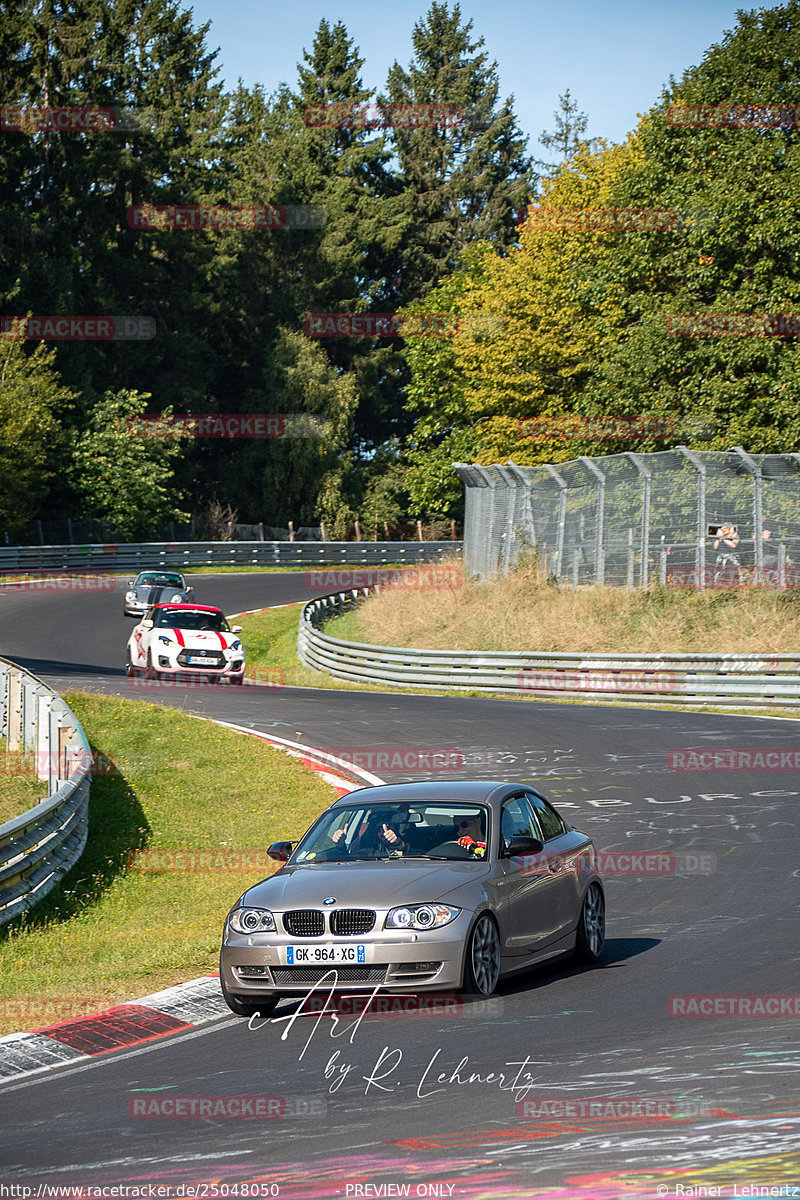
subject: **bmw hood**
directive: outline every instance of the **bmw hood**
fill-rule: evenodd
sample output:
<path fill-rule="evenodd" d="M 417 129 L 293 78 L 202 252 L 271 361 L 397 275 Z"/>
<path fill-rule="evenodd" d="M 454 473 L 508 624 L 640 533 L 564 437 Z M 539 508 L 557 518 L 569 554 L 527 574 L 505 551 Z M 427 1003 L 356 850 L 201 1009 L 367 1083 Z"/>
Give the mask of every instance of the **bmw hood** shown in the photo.
<path fill-rule="evenodd" d="M 301 865 L 288 867 L 249 889 L 240 899 L 244 906 L 271 908 L 280 911 L 297 908 L 350 907 L 388 908 L 401 904 L 433 902 L 444 897 L 455 889 L 483 878 L 487 872 L 487 865 L 463 861 L 447 863 L 408 859 L 382 859 L 377 861 L 322 863 L 316 866 Z M 334 905 L 322 905 L 325 898 L 334 898 Z"/>

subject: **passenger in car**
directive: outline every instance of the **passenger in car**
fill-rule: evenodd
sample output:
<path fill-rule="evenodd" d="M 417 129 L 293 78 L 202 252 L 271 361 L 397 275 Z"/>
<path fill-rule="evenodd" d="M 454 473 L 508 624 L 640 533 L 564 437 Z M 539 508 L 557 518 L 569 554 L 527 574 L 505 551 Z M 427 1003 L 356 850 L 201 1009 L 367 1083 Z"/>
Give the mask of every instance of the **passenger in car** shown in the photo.
<path fill-rule="evenodd" d="M 455 836 L 457 844 L 467 849 L 477 857 L 485 856 L 486 851 L 485 814 L 481 813 L 469 816 L 453 817 Z"/>

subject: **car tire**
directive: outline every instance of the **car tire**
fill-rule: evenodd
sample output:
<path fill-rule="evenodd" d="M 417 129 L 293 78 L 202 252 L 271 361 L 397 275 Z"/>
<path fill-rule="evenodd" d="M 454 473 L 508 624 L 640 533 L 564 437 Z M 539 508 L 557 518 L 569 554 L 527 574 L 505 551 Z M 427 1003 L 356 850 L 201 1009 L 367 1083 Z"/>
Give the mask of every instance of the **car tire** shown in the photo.
<path fill-rule="evenodd" d="M 485 912 L 480 915 L 471 932 L 467 943 L 464 973 L 464 992 L 479 998 L 492 996 L 499 980 L 500 968 L 500 940 L 495 920 Z"/>
<path fill-rule="evenodd" d="M 230 677 L 229 682 L 234 685 L 243 685 L 244 674 L 242 674 Z"/>
<path fill-rule="evenodd" d="M 152 652 L 148 649 L 145 672 L 145 679 L 156 681 L 160 678 L 153 664 L 152 657 Z"/>
<path fill-rule="evenodd" d="M 280 996 L 274 994 L 268 997 L 264 997 L 258 1000 L 250 997 L 245 998 L 233 995 L 227 989 L 221 974 L 220 982 L 223 998 L 231 1012 L 237 1016 L 251 1018 L 254 1014 L 265 1018 L 272 1013 L 280 1000 Z"/>
<path fill-rule="evenodd" d="M 132 679 L 136 677 L 137 673 L 137 669 L 133 665 L 129 647 L 126 651 L 126 675 L 128 679 Z"/>
<path fill-rule="evenodd" d="M 605 943 L 605 901 L 603 892 L 598 883 L 592 882 L 585 895 L 578 924 L 574 955 L 579 961 L 589 963 L 597 962 L 601 958 Z"/>

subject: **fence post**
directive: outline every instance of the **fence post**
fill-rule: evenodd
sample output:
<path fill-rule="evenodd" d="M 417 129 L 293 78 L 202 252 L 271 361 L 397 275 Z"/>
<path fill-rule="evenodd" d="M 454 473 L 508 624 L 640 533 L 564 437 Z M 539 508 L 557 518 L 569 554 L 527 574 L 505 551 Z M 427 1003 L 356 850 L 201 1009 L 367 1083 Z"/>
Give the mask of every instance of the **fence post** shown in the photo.
<path fill-rule="evenodd" d="M 698 455 L 683 446 L 676 446 L 676 451 L 682 454 L 694 467 L 697 473 L 697 523 L 696 570 L 699 589 L 704 589 L 706 585 L 706 548 L 707 526 L 706 499 L 706 468 L 705 464 Z"/>
<path fill-rule="evenodd" d="M 627 564 L 627 586 L 628 590 L 632 590 L 634 586 L 634 532 L 632 528 L 628 528 L 628 535 Z"/>
<path fill-rule="evenodd" d="M 641 457 L 634 452 L 626 452 L 626 456 L 636 467 L 640 473 L 642 481 L 642 499 L 641 532 L 640 540 L 641 544 L 640 587 L 647 588 L 649 581 L 650 511 L 652 472 L 643 462 Z"/>
<path fill-rule="evenodd" d="M 754 548 L 755 582 L 763 582 L 763 543 L 762 532 L 763 528 L 762 517 L 763 513 L 762 502 L 762 484 L 761 467 L 750 454 L 741 447 L 733 447 L 733 452 L 738 455 L 745 466 L 751 474 L 753 482 L 753 530 Z"/>
<path fill-rule="evenodd" d="M 559 489 L 555 560 L 553 573 L 557 579 L 561 576 L 563 565 L 563 556 L 566 518 L 566 496 L 568 485 L 566 481 L 554 467 L 548 464 L 542 464 L 558 485 Z"/>
<path fill-rule="evenodd" d="M 597 506 L 595 552 L 595 582 L 599 585 L 604 584 L 604 526 L 605 504 L 605 475 L 588 456 L 579 456 L 578 460 L 595 476 L 598 482 L 597 487 Z"/>

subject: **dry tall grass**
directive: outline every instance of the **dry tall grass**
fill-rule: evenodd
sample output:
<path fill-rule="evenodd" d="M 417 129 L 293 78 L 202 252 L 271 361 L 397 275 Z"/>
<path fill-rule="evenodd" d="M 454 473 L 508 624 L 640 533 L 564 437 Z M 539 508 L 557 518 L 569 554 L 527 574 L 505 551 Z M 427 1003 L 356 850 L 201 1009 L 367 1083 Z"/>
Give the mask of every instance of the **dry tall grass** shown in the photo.
<path fill-rule="evenodd" d="M 437 649 L 646 652 L 798 652 L 799 589 L 781 591 L 765 588 L 737 588 L 700 591 L 672 589 L 656 585 L 645 591 L 598 587 L 579 589 L 550 585 L 535 565 L 526 566 L 503 578 L 485 582 L 466 581 L 461 587 L 387 589 L 367 600 L 357 611 L 328 627 L 331 634 L 371 643 Z"/>

